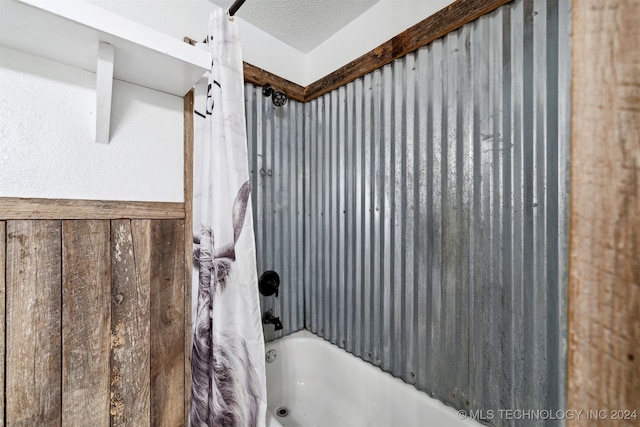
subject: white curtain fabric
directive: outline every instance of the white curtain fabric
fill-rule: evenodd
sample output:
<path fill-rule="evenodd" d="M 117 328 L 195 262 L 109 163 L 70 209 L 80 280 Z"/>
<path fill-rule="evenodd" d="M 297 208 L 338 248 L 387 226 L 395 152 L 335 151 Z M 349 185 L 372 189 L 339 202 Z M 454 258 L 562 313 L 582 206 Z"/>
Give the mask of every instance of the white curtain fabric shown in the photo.
<path fill-rule="evenodd" d="M 209 22 L 208 48 L 212 56 L 212 67 L 206 83 L 196 87 L 194 155 L 194 265 L 192 289 L 193 342 L 192 355 L 192 392 L 189 426 L 264 426 L 266 411 L 266 384 L 264 360 L 264 345 L 258 291 L 254 237 L 251 205 L 244 104 L 244 88 L 242 59 L 237 24 L 225 11 L 219 10 L 212 13 Z"/>

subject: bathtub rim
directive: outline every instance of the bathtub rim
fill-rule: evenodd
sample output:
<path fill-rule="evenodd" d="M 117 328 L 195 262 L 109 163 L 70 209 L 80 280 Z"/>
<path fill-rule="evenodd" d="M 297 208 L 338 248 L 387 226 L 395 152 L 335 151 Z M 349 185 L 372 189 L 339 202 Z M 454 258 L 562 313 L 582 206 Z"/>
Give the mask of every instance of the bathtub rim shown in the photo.
<path fill-rule="evenodd" d="M 486 425 L 479 420 L 468 417 L 468 413 L 467 409 L 462 409 L 452 406 L 446 402 L 442 401 L 426 392 L 417 388 L 414 384 L 409 383 L 374 364 L 349 351 L 344 348 L 313 332 L 308 329 L 304 328 L 273 340 L 265 343 L 265 353 L 279 343 L 283 343 L 292 341 L 320 343 L 325 343 L 331 351 L 341 353 L 342 355 L 357 359 L 356 362 L 365 363 L 368 369 L 374 368 L 377 373 L 381 374 L 399 385 L 411 387 L 411 392 L 419 393 L 421 398 L 428 399 L 427 404 L 433 408 L 447 413 L 462 425 L 473 427 L 482 427 Z M 460 411 L 464 411 L 464 417 L 460 416 Z"/>

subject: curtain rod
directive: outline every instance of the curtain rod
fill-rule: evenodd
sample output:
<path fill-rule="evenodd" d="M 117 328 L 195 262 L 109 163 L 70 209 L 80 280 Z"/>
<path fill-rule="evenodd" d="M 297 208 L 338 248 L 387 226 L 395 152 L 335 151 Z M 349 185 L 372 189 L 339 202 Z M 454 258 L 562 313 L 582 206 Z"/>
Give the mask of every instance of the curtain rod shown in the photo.
<path fill-rule="evenodd" d="M 233 17 L 238 10 L 245 2 L 247 0 L 236 0 L 229 9 L 229 15 Z M 208 42 L 206 36 L 205 39 L 204 38 L 203 43 L 207 43 Z"/>
<path fill-rule="evenodd" d="M 245 2 L 247 0 L 236 0 L 233 4 L 229 9 L 229 12 L 230 16 L 234 16 L 235 14 L 238 10 Z"/>

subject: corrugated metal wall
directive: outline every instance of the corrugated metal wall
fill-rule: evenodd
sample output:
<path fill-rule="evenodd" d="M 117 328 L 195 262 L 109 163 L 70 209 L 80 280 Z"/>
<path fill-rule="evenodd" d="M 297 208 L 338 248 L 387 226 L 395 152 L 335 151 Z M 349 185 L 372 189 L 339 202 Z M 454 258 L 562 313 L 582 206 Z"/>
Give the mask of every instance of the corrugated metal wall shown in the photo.
<path fill-rule="evenodd" d="M 303 182 L 304 178 L 303 161 L 303 104 L 290 99 L 284 107 L 279 108 L 272 105 L 271 98 L 262 96 L 262 88 L 246 83 L 245 88 L 245 101 L 247 124 L 248 150 L 252 189 L 252 201 L 256 242 L 258 277 L 266 270 L 274 270 L 281 276 L 280 296 L 260 297 L 263 311 L 273 309 L 274 315 L 281 318 L 284 329 L 275 333 L 272 325 L 265 325 L 265 339 L 269 340 L 304 328 L 303 271 Z"/>
<path fill-rule="evenodd" d="M 421 49 L 305 105 L 291 100 L 283 108 L 275 108 L 257 87 L 247 84 L 245 90 L 259 274 L 270 268 L 281 273 L 281 298 L 262 298 L 262 305 L 282 318 L 284 330 L 274 336 L 272 326 L 265 327 L 267 340 L 305 327 L 451 405 L 470 410 L 482 410 L 487 422 L 494 425 L 549 425 L 555 421 L 510 419 L 499 409 L 552 409 L 565 407 L 566 355 L 567 175 L 569 156 L 570 1 L 559 0 L 516 0 Z"/>
<path fill-rule="evenodd" d="M 552 421 L 507 420 L 498 409 L 557 409 L 565 406 L 567 221 L 570 55 L 570 1 L 549 0 L 517 0 L 407 56 L 305 105 L 304 269 L 306 326 L 330 341 L 458 408 L 495 410 L 484 415 L 492 425 L 550 425 Z"/>

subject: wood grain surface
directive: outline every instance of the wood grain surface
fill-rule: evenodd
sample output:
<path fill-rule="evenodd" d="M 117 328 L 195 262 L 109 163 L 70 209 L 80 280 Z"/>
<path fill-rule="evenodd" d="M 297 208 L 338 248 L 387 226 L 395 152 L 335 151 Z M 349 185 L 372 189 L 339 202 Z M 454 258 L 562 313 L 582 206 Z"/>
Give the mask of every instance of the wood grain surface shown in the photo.
<path fill-rule="evenodd" d="M 306 102 L 305 89 L 304 87 L 246 62 L 244 62 L 243 65 L 244 81 L 262 87 L 268 84 L 278 90 L 284 91 L 288 98 L 301 102 Z"/>
<path fill-rule="evenodd" d="M 0 358 L 7 359 L 0 374 L 5 375 L 6 383 L 2 425 L 145 426 L 167 426 L 184 425 L 186 404 L 185 311 L 190 306 L 184 295 L 185 267 L 185 245 L 184 220 L 125 220 L 20 220 L 0 221 L 0 319 L 6 339 L 0 348 Z"/>
<path fill-rule="evenodd" d="M 640 414 L 640 50 L 637 45 L 640 38 L 640 2 L 636 0 L 580 0 L 572 3 L 572 62 L 571 184 L 569 304 L 568 408 L 606 410 L 607 419 L 569 420 L 567 425 L 608 425 L 625 426 L 638 425 Z M 636 419 L 612 420 L 613 411 L 636 411 Z"/>
<path fill-rule="evenodd" d="M 65 220 L 62 226 L 62 277 L 64 306 L 62 316 L 63 321 L 62 334 L 62 423 L 66 426 L 110 426 L 110 361 L 111 331 L 110 222 L 105 220 Z"/>
<path fill-rule="evenodd" d="M 110 378 L 111 426 L 150 426 L 150 273 L 150 224 L 150 220 L 125 220 L 111 220 L 111 327 Z"/>
<path fill-rule="evenodd" d="M 15 198 L 0 197 L 0 219 L 6 220 L 11 219 L 115 219 L 119 218 L 146 219 L 185 218 L 184 203 L 156 202 L 115 201 L 83 200 L 51 199 Z"/>
<path fill-rule="evenodd" d="M 6 226 L 6 373 L 6 425 L 36 425 L 59 426 L 61 422 L 61 344 L 60 340 L 61 322 L 61 221 L 7 221 Z"/>
<path fill-rule="evenodd" d="M 185 209 L 184 232 L 184 310 L 184 330 L 185 334 L 184 345 L 184 395 L 185 415 L 189 412 L 191 395 L 191 347 L 192 343 L 191 336 L 192 325 L 191 312 L 191 293 L 193 246 L 193 190 L 194 122 L 193 112 L 194 106 L 194 89 L 184 96 L 184 195 Z"/>
<path fill-rule="evenodd" d="M 154 220 L 151 224 L 151 288 L 150 295 L 151 317 L 151 413 L 153 426 L 181 426 L 185 424 L 185 411 L 184 398 L 185 376 L 184 312 L 185 308 L 184 293 L 184 221 L 176 220 Z"/>
<path fill-rule="evenodd" d="M 0 383 L 2 386 L 6 397 L 6 391 L 4 387 L 5 383 L 5 354 L 6 350 L 5 343 L 6 300 L 5 283 L 6 246 L 6 237 L 5 233 L 6 229 L 6 222 L 0 220 L 0 337 L 3 337 L 0 340 Z M 3 397 L 0 401 L 0 425 L 6 425 L 5 416 L 5 400 Z"/>

